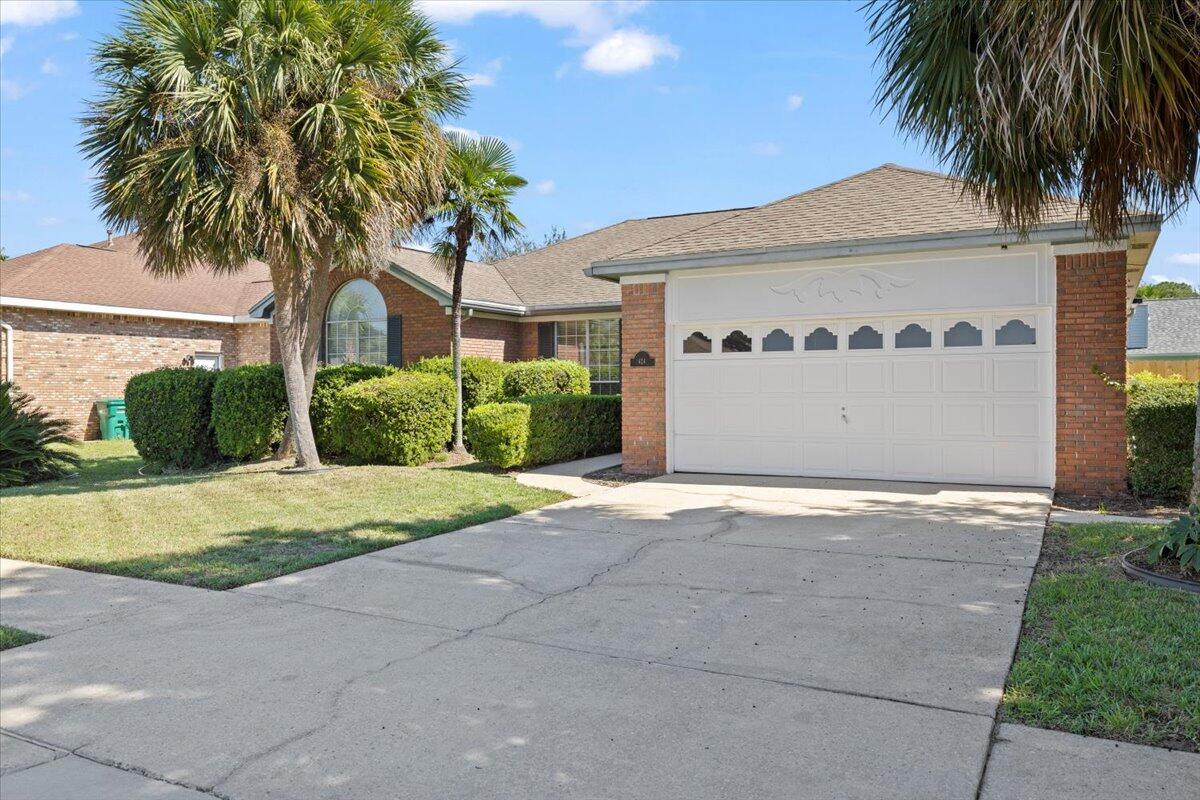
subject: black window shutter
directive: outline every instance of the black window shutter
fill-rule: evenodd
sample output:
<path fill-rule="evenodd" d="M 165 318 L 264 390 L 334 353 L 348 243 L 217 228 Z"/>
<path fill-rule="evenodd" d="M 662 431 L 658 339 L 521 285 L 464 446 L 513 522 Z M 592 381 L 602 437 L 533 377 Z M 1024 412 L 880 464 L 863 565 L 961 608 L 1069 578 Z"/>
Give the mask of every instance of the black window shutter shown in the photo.
<path fill-rule="evenodd" d="M 554 358 L 556 354 L 556 324 L 553 322 L 543 322 L 538 324 L 538 357 L 543 358 Z"/>
<path fill-rule="evenodd" d="M 387 364 L 398 367 L 403 366 L 402 343 L 402 316 L 398 315 L 387 316 Z"/>

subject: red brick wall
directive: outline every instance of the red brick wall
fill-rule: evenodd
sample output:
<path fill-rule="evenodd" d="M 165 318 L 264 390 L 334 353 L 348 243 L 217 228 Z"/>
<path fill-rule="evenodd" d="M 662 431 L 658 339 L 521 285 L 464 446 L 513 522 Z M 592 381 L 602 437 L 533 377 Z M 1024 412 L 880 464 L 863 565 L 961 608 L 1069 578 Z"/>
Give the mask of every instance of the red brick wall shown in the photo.
<path fill-rule="evenodd" d="M 1106 386 L 1093 369 L 1097 368 L 1115 381 L 1125 380 L 1126 312 L 1125 251 L 1056 256 L 1057 285 L 1056 362 L 1057 389 L 1056 488 L 1063 492 L 1096 495 L 1119 493 L 1126 490 L 1125 394 Z"/>
<path fill-rule="evenodd" d="M 624 361 L 622 373 L 622 447 L 623 469 L 629 473 L 652 474 L 666 472 L 665 370 L 666 366 L 664 309 L 665 283 L 622 284 L 622 357 Z M 634 368 L 624 366 L 633 355 L 644 350 L 655 359 L 655 366 Z"/>
<path fill-rule="evenodd" d="M 184 358 L 198 352 L 221 352 L 226 367 L 266 360 L 269 350 L 270 326 L 261 323 L 237 325 L 4 307 L 1 317 L 14 328 L 14 382 L 50 412 L 71 422 L 73 435 L 96 439 L 99 430 L 93 402 L 103 397 L 122 397 L 126 381 L 135 374 L 164 366 L 179 366 Z"/>

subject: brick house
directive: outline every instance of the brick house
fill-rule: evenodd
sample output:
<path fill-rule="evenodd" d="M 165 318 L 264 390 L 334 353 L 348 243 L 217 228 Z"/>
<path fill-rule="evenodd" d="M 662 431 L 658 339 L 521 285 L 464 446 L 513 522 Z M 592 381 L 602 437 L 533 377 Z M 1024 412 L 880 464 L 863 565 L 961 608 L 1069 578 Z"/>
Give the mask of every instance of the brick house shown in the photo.
<path fill-rule="evenodd" d="M 1119 380 L 1125 375 L 1125 324 L 1132 297 L 1157 236 L 1158 218 L 1135 217 L 1121 242 L 1091 242 L 1074 203 L 1063 202 L 1024 242 L 999 230 L 997 218 L 962 199 L 960 186 L 935 173 L 886 165 L 764 206 L 630 220 L 494 264 L 469 264 L 465 281 L 465 352 L 508 361 L 556 354 L 588 365 L 596 392 L 622 392 L 625 468 L 637 472 L 690 471 L 1042 486 L 1092 494 L 1122 491 L 1125 485 L 1124 396 L 1106 387 L 1097 370 Z M 197 274 L 168 285 L 141 275 L 132 238 L 84 248 L 66 245 L 13 259 L 0 268 L 0 297 L 16 382 L 47 406 L 83 423 L 92 399 L 117 392 L 129 374 L 191 355 L 198 362 L 228 366 L 269 358 L 271 297 L 262 264 L 223 280 Z M 425 252 L 397 248 L 374 275 L 337 274 L 327 301 L 322 360 L 403 364 L 449 351 L 449 287 L 443 272 Z"/>

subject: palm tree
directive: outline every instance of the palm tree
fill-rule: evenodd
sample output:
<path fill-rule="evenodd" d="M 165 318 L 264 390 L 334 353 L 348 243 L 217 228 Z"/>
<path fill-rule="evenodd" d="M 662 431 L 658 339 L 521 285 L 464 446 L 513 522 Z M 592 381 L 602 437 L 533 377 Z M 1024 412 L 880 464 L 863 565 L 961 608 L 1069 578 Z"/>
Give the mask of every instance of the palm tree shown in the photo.
<path fill-rule="evenodd" d="M 512 150 L 501 140 L 489 137 L 477 138 L 453 131 L 447 133 L 448 152 L 444 178 L 444 196 L 429 211 L 424 230 L 437 259 L 442 262 L 452 283 L 452 357 L 456 394 L 456 415 L 453 446 L 456 452 L 464 452 L 461 359 L 461 309 L 463 276 L 469 248 L 473 245 L 483 248 L 498 248 L 517 236 L 523 224 L 510 209 L 509 204 L 515 192 L 528 183 L 513 173 L 514 161 Z"/>
<path fill-rule="evenodd" d="M 1060 197 L 1077 193 L 1097 239 L 1118 240 L 1131 209 L 1171 216 L 1195 195 L 1200 121 L 1200 6 L 1195 0 L 1139 0 L 1132 2 L 993 0 L 872 0 L 868 5 L 872 39 L 881 45 L 879 103 L 896 114 L 900 130 L 923 138 L 976 198 L 998 213 L 1005 226 L 1025 234 Z"/>
<path fill-rule="evenodd" d="M 1004 225 L 1024 235 L 1043 218 L 1044 212 L 1062 196 L 1078 193 L 1095 238 L 1107 241 L 1121 239 L 1130 211 L 1157 213 L 1168 219 L 1197 196 L 1196 174 L 1200 148 L 1200 3 L 1195 0 L 1138 0 L 1130 2 L 995 0 L 871 0 L 868 4 L 872 39 L 881 45 L 879 104 L 896 114 L 900 130 L 926 139 L 932 151 L 965 183 L 967 193 L 997 213 Z M 1198 403 L 1192 500 L 1200 504 L 1200 407 Z"/>
<path fill-rule="evenodd" d="M 85 113 L 82 149 L 99 169 L 95 200 L 110 227 L 139 232 L 139 248 L 154 273 L 173 277 L 204 264 L 217 273 L 235 273 L 253 258 L 269 264 L 275 296 L 275 329 L 284 369 L 297 470 L 320 467 L 308 413 L 320 338 L 321 311 L 333 266 L 354 270 L 373 270 L 384 247 L 423 218 L 430 203 L 440 196 L 445 147 L 438 120 L 461 110 L 468 94 L 465 83 L 429 22 L 405 0 L 135 0 L 116 33 L 99 44 L 93 56 L 102 91 Z"/>

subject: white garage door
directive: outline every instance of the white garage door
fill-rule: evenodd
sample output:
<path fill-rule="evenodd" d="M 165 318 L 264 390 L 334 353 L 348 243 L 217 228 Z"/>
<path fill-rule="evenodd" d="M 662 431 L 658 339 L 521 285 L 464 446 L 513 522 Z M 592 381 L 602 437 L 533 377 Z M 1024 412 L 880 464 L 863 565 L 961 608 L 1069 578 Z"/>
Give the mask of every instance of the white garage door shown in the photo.
<path fill-rule="evenodd" d="M 1046 308 L 1007 311 L 783 321 L 676 325 L 671 328 L 671 462 L 674 470 L 1046 486 L 1054 484 L 1052 322 Z"/>

